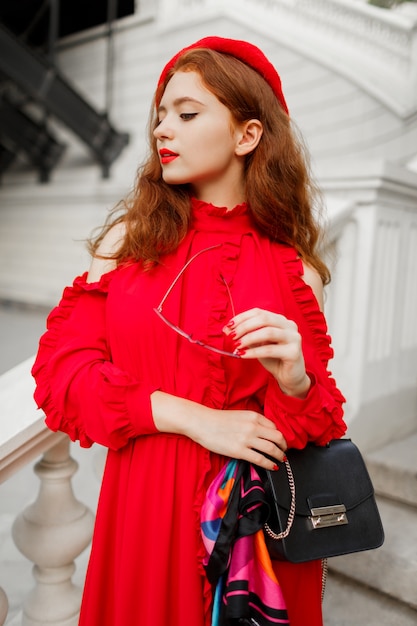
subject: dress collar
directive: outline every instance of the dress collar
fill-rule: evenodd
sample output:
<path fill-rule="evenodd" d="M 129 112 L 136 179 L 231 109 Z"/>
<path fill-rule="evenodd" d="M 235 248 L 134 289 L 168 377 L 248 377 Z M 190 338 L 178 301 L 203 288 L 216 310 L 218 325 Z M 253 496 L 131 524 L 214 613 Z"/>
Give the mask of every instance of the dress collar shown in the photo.
<path fill-rule="evenodd" d="M 223 232 L 236 233 L 234 234 L 249 232 L 254 228 L 247 203 L 238 204 L 233 209 L 229 210 L 225 207 L 217 207 L 210 203 L 199 200 L 195 198 L 191 198 L 192 220 L 192 227 L 199 231 Z"/>

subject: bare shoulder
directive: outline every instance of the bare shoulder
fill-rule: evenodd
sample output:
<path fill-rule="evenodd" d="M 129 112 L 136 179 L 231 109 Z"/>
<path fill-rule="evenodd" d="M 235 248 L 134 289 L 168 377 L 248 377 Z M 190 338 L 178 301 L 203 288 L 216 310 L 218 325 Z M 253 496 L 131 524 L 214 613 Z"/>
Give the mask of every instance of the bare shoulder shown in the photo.
<path fill-rule="evenodd" d="M 315 295 L 319 305 L 321 312 L 324 308 L 323 283 L 319 274 L 316 269 L 311 266 L 303 261 L 303 265 L 304 271 L 303 277 L 304 282 L 310 286 L 312 290 Z"/>
<path fill-rule="evenodd" d="M 116 251 L 125 235 L 125 224 L 122 222 L 116 224 L 108 231 L 97 249 L 96 254 L 101 256 L 96 256 L 93 258 L 89 269 L 87 281 L 90 282 L 95 282 L 99 280 L 102 275 L 116 268 L 116 261 L 113 259 L 100 258 L 111 255 Z"/>

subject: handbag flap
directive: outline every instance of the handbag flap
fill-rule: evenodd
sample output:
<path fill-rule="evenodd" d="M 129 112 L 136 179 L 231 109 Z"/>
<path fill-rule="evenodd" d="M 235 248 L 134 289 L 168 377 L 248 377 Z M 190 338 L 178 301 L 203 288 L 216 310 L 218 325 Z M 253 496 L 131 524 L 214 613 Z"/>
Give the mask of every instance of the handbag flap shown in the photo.
<path fill-rule="evenodd" d="M 347 511 L 351 510 L 374 494 L 374 489 L 363 459 L 358 449 L 350 439 L 333 440 L 326 446 L 320 447 L 310 443 L 304 450 L 288 450 L 286 454 L 293 474 L 295 483 L 296 515 L 311 516 L 311 508 L 317 508 L 343 504 Z M 280 462 L 279 471 L 268 472 L 269 478 L 274 483 L 270 494 L 280 507 L 289 510 L 291 502 L 291 496 L 287 471 L 285 464 Z"/>

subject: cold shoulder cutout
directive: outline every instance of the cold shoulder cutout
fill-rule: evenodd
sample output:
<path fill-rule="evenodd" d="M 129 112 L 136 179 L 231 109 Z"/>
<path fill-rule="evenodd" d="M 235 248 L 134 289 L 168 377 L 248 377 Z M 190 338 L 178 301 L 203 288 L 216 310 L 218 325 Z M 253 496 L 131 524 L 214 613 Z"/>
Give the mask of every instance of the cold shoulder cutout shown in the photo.
<path fill-rule="evenodd" d="M 117 267 L 117 263 L 115 259 L 109 258 L 105 258 L 115 253 L 125 235 L 125 227 L 123 223 L 117 223 L 109 230 L 101 242 L 96 252 L 97 256 L 93 257 L 88 274 L 87 279 L 88 282 L 95 282 L 99 280 L 101 275 L 109 272 Z"/>
<path fill-rule="evenodd" d="M 305 283 L 310 286 L 314 294 L 319 305 L 321 312 L 324 308 L 324 301 L 323 282 L 319 274 L 316 269 L 302 261 L 303 271 L 302 277 Z"/>

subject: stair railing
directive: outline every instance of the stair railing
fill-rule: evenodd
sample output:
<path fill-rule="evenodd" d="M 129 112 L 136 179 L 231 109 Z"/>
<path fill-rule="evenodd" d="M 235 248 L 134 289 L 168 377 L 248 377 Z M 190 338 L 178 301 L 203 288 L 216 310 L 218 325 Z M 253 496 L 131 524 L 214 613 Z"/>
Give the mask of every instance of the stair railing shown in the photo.
<path fill-rule="evenodd" d="M 21 624 L 25 626 L 40 626 L 45 623 L 61 626 L 77 626 L 82 590 L 71 581 L 75 570 L 74 560 L 91 542 L 94 516 L 90 509 L 76 499 L 72 490 L 71 479 L 77 469 L 77 463 L 70 457 L 68 437 L 61 433 L 53 433 L 44 425 L 44 415 L 36 409 L 33 399 L 34 383 L 30 373 L 32 358 L 0 376 L 0 400 L 2 428 L 0 432 L 0 482 L 5 481 L 21 468 L 41 455 L 34 469 L 41 483 L 36 500 L 30 504 L 17 516 L 11 530 L 16 547 L 33 563 L 34 588 L 24 600 Z M 5 623 L 8 610 L 8 601 L 4 590 L 0 588 L 0 626 Z"/>
<path fill-rule="evenodd" d="M 414 270 L 417 264 L 417 174 L 400 166 L 381 162 L 361 163 L 339 163 L 328 165 L 320 180 L 326 194 L 328 206 L 333 212 L 330 249 L 333 253 L 333 279 L 328 289 L 326 305 L 326 314 L 336 356 L 331 364 L 335 377 L 347 398 L 346 413 L 350 434 L 362 444 L 363 448 L 372 449 L 413 432 L 417 427 L 417 283 Z"/>

